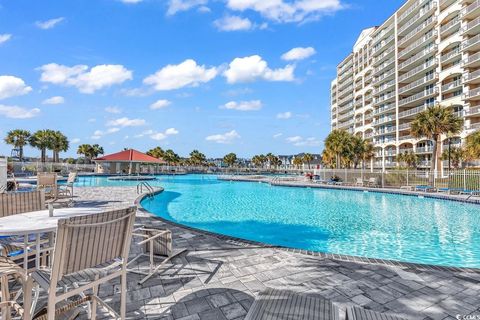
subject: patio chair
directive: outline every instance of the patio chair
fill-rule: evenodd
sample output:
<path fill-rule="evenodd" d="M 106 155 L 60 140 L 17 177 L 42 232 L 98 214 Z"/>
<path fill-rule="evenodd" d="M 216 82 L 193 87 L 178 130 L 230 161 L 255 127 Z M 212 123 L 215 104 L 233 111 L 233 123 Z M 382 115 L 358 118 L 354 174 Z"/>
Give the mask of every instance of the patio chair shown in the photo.
<path fill-rule="evenodd" d="M 69 173 L 67 181 L 65 185 L 59 185 L 57 189 L 57 195 L 55 199 L 53 199 L 52 203 L 62 205 L 66 205 L 70 207 L 73 206 L 74 202 L 73 197 L 73 187 L 75 182 L 77 178 L 77 174 L 76 172 L 72 172 L 70 173 Z"/>
<path fill-rule="evenodd" d="M 103 307 L 110 315 L 123 320 L 126 316 L 126 288 L 127 264 L 133 227 L 136 211 L 136 207 L 114 210 L 98 214 L 75 217 L 59 220 L 55 244 L 52 269 L 48 270 L 36 270 L 31 274 L 37 284 L 47 292 L 48 296 L 46 311 L 44 318 L 48 320 L 54 320 L 58 314 L 85 302 L 90 302 L 89 318 L 95 320 L 96 316 L 97 305 Z M 99 285 L 120 277 L 121 282 L 120 299 L 120 315 L 102 300 L 98 296 Z M 67 302 L 66 306 L 55 309 L 61 301 Z M 73 296 L 81 296 L 79 300 L 69 301 Z M 89 295 L 85 295 L 85 291 L 89 291 Z"/>
<path fill-rule="evenodd" d="M 17 192 L 0 194 L 0 218 L 8 216 L 27 212 L 45 210 L 45 195 L 43 190 L 35 190 L 37 191 L 25 192 Z M 24 250 L 24 241 L 15 237 L 0 237 L 0 255 L 5 256 L 9 256 L 11 253 Z"/>
<path fill-rule="evenodd" d="M 141 257 L 145 256 L 149 257 L 149 271 L 145 272 L 139 269 L 129 269 L 129 272 L 138 273 L 146 276 L 138 282 L 142 284 L 159 271 L 167 263 L 177 256 L 186 251 L 186 249 L 178 249 L 174 250 L 172 247 L 172 233 L 170 230 L 157 228 L 146 228 L 143 226 L 135 229 L 132 235 L 145 239 L 136 244 L 143 247 L 143 251 L 127 263 L 130 265 Z M 162 258 L 161 264 L 155 265 L 154 258 Z"/>
<path fill-rule="evenodd" d="M 354 186 L 358 186 L 363 187 L 364 185 L 363 179 L 361 178 L 357 178 L 356 177 Z"/>
<path fill-rule="evenodd" d="M 372 177 L 368 179 L 367 186 L 372 187 L 377 187 L 379 186 L 377 180 L 377 178 L 373 177 Z"/>
<path fill-rule="evenodd" d="M 58 191 L 57 182 L 57 177 L 56 173 L 39 173 L 41 172 L 37 173 L 37 189 L 40 190 L 44 190 L 47 198 L 51 198 L 55 199 L 57 196 Z"/>
<path fill-rule="evenodd" d="M 13 312 L 17 315 L 29 320 L 31 308 L 31 296 L 27 295 L 23 295 L 23 307 L 20 303 L 19 298 L 23 292 L 30 292 L 31 281 L 28 280 L 25 270 L 16 264 L 10 259 L 4 256 L 0 256 L 0 306 L 2 318 L 4 320 L 10 320 Z M 12 286 L 19 291 L 14 292 L 10 291 Z M 17 285 L 15 287 L 11 285 Z"/>
<path fill-rule="evenodd" d="M 431 186 L 425 185 L 418 185 L 416 186 L 415 187 L 415 191 L 428 192 L 436 192 L 437 190 L 436 188 Z"/>

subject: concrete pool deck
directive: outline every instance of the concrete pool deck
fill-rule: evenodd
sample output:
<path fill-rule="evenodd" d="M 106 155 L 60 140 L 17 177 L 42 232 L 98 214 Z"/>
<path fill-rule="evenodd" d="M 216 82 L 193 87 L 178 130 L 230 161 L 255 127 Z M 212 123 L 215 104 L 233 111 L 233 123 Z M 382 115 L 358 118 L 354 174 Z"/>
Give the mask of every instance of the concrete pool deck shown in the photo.
<path fill-rule="evenodd" d="M 137 215 L 137 223 L 153 226 L 162 226 L 172 230 L 174 237 L 174 247 L 188 249 L 187 253 L 173 260 L 173 264 L 162 274 L 154 277 L 142 285 L 138 285 L 139 276 L 130 272 L 128 276 L 128 319 L 243 319 L 257 294 L 266 287 L 288 289 L 299 292 L 318 294 L 332 301 L 342 309 L 347 305 L 358 305 L 380 312 L 389 312 L 413 319 L 455 319 L 459 315 L 480 315 L 480 270 L 433 268 L 427 266 L 392 264 L 352 261 L 330 257 L 304 254 L 298 250 L 288 250 L 235 240 L 165 222 L 140 208 Z M 135 187 L 88 187 L 75 189 L 76 206 L 92 206 L 105 208 L 132 205 L 138 197 Z M 119 301 L 117 281 L 100 288 L 101 295 L 114 303 Z M 132 251 L 138 250 L 133 246 Z"/>

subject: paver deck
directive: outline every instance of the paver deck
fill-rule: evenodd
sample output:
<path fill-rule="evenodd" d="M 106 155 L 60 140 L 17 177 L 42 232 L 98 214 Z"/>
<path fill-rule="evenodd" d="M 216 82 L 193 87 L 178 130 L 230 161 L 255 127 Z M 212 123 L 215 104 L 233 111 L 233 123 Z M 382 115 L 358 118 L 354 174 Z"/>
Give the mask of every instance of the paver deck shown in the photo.
<path fill-rule="evenodd" d="M 136 284 L 141 277 L 132 273 L 128 275 L 128 318 L 133 319 L 180 319 L 184 320 L 205 319 L 244 319 L 256 295 L 267 287 L 317 294 L 332 301 L 343 310 L 348 305 L 357 305 L 380 312 L 392 312 L 399 316 L 415 319 L 456 319 L 460 315 L 477 315 L 480 319 L 480 273 L 469 270 L 451 270 L 414 266 L 409 267 L 339 260 L 293 252 L 278 248 L 238 242 L 165 222 L 143 210 L 138 210 L 138 223 L 155 226 L 165 226 L 173 231 L 175 247 L 188 249 L 187 253 L 180 256 L 161 274 L 152 278 L 143 285 Z M 90 206 L 107 207 L 131 205 L 137 197 L 134 188 L 124 187 L 75 188 L 77 206 Z M 101 295 L 115 304 L 119 302 L 118 281 L 100 288 Z M 133 246 L 132 251 L 138 250 Z"/>

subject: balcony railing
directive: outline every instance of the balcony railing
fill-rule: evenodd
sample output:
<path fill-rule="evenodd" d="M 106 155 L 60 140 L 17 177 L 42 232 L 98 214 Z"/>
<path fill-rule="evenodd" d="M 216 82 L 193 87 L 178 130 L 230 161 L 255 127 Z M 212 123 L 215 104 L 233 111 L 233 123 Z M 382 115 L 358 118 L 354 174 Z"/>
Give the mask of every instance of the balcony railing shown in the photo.
<path fill-rule="evenodd" d="M 409 8 L 398 18 L 398 22 L 400 23 L 411 14 L 416 11 L 419 10 L 417 9 L 429 0 L 419 0 L 416 2 Z"/>
<path fill-rule="evenodd" d="M 421 38 L 417 40 L 399 53 L 399 58 L 402 58 L 407 55 L 414 50 L 425 46 L 425 43 L 437 36 L 437 31 L 432 31 L 434 32 L 429 32 L 428 34 Z"/>
<path fill-rule="evenodd" d="M 468 82 L 473 80 L 476 79 L 480 78 L 480 69 L 478 70 L 477 70 L 473 72 L 467 74 L 464 78 L 465 82 Z"/>
<path fill-rule="evenodd" d="M 384 40 L 380 43 L 376 45 L 373 49 L 373 54 L 377 53 L 378 52 L 384 48 L 387 45 L 394 39 L 394 35 L 391 35 L 391 36 Z"/>
<path fill-rule="evenodd" d="M 398 34 L 402 34 L 404 31 L 408 29 L 417 22 L 423 18 L 423 16 L 433 8 L 436 7 L 436 3 L 437 2 L 433 1 L 427 6 L 426 6 L 420 10 L 414 9 L 418 11 L 418 13 L 414 16 L 400 28 L 398 30 Z M 411 7 L 408 9 L 410 10 L 413 8 Z"/>
<path fill-rule="evenodd" d="M 394 24 L 391 24 L 390 26 L 380 31 L 379 32 L 378 34 L 374 36 L 373 45 L 374 46 L 387 34 L 394 28 Z"/>
<path fill-rule="evenodd" d="M 395 61 L 395 58 L 393 57 L 385 61 L 379 66 L 375 68 L 373 73 L 376 74 L 377 74 L 385 68 L 391 64 Z"/>
<path fill-rule="evenodd" d="M 480 62 L 480 52 L 478 52 L 472 55 L 469 55 L 464 61 L 464 65 L 466 65 L 477 62 Z"/>
<path fill-rule="evenodd" d="M 470 110 L 465 111 L 465 115 L 468 116 L 475 115 L 479 115 L 480 113 L 480 106 L 475 107 L 468 109 Z"/>
<path fill-rule="evenodd" d="M 442 63 L 452 58 L 461 54 L 461 49 L 458 47 L 451 51 L 441 56 L 441 61 Z"/>
<path fill-rule="evenodd" d="M 426 69 L 432 66 L 437 64 L 437 60 L 435 59 L 433 59 L 428 62 L 418 66 L 411 70 L 407 73 L 400 76 L 398 80 L 401 82 L 411 77 L 412 77 L 420 72 L 422 72 Z"/>
<path fill-rule="evenodd" d="M 424 105 L 411 109 L 398 113 L 398 117 L 401 118 L 407 117 L 418 113 L 423 111 L 427 109 L 427 106 L 425 105 Z"/>
<path fill-rule="evenodd" d="M 382 102 L 392 98 L 395 97 L 395 91 L 393 91 L 379 97 L 375 99 L 375 104 L 377 104 L 382 103 Z"/>
<path fill-rule="evenodd" d="M 433 151 L 433 147 L 418 147 L 420 148 L 416 148 L 416 153 L 431 153 Z"/>
<path fill-rule="evenodd" d="M 410 135 L 405 135 L 407 136 L 400 136 L 399 139 L 400 141 L 414 139 L 414 137 Z"/>
<path fill-rule="evenodd" d="M 454 81 L 444 85 L 443 84 L 441 88 L 442 92 L 448 91 L 458 87 L 462 86 L 462 80 L 461 79 Z"/>
<path fill-rule="evenodd" d="M 459 16 L 456 16 L 455 18 L 450 21 L 446 24 L 442 26 L 441 25 L 440 32 L 443 33 L 452 27 L 460 23 L 461 21 Z"/>
<path fill-rule="evenodd" d="M 430 81 L 434 79 L 438 79 L 438 73 L 434 73 L 413 82 L 408 85 L 403 87 L 399 89 L 399 94 L 401 94 L 409 91 Z"/>
<path fill-rule="evenodd" d="M 382 52 L 380 55 L 375 57 L 374 59 L 374 63 L 376 63 L 380 61 L 386 56 L 393 52 L 394 52 L 395 48 L 395 46 L 393 46 L 388 49 Z"/>
<path fill-rule="evenodd" d="M 480 34 L 477 35 L 469 39 L 464 41 L 463 44 L 463 48 L 464 50 L 467 49 L 472 46 L 479 43 L 480 41 Z"/>
<path fill-rule="evenodd" d="M 470 90 L 464 94 L 464 99 L 469 99 L 480 96 L 480 87 L 475 89 Z"/>
<path fill-rule="evenodd" d="M 382 86 L 377 87 L 374 89 L 374 93 L 377 94 L 386 90 L 390 88 L 395 85 L 395 81 L 391 80 L 393 81 L 390 81 L 381 85 Z"/>
<path fill-rule="evenodd" d="M 474 28 L 480 24 L 480 16 L 471 21 L 464 27 L 463 32 L 465 33 L 469 31 Z"/>
<path fill-rule="evenodd" d="M 436 16 L 432 16 L 429 18 L 423 23 L 410 32 L 404 37 L 400 40 L 399 39 L 398 45 L 400 46 L 411 39 L 421 31 L 423 31 L 425 28 L 436 20 Z"/>
<path fill-rule="evenodd" d="M 437 87 L 433 87 L 433 88 L 428 89 L 418 93 L 406 98 L 399 101 L 399 106 L 403 106 L 412 102 L 414 102 L 421 99 L 433 94 L 438 93 L 438 89 Z"/>
<path fill-rule="evenodd" d="M 384 106 L 377 109 L 374 112 L 375 115 L 381 114 L 388 111 L 393 110 L 395 110 L 396 106 L 395 103 L 389 103 L 391 104 L 384 105 Z"/>
<path fill-rule="evenodd" d="M 463 16 L 467 15 L 480 7 L 480 0 L 477 0 L 465 8 L 464 9 L 462 13 Z"/>
<path fill-rule="evenodd" d="M 382 117 L 384 118 L 380 118 L 373 122 L 373 124 L 374 126 L 389 122 L 394 121 L 395 121 L 395 117 Z"/>
<path fill-rule="evenodd" d="M 425 57 L 426 56 L 437 51 L 438 47 L 439 46 L 435 45 L 433 46 L 428 48 L 416 54 L 405 61 L 399 64 L 399 66 L 398 66 L 400 70 L 408 66 L 414 62 Z"/>
<path fill-rule="evenodd" d="M 395 69 L 392 69 L 390 70 L 386 72 L 385 72 L 379 76 L 374 78 L 374 83 L 382 82 L 381 81 L 389 77 L 395 73 Z"/>
<path fill-rule="evenodd" d="M 398 126 L 399 131 L 407 129 L 410 129 L 411 125 L 411 123 L 405 123 Z"/>

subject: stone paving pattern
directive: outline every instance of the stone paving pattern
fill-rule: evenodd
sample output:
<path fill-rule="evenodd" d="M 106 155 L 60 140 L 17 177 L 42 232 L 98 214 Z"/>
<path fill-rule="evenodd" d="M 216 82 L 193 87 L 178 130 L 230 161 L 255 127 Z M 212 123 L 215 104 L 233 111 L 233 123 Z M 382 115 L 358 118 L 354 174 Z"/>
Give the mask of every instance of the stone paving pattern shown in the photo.
<path fill-rule="evenodd" d="M 362 263 L 311 256 L 278 248 L 266 247 L 226 239 L 165 222 L 140 209 L 137 215 L 138 223 L 153 226 L 161 226 L 171 229 L 174 235 L 174 247 L 189 249 L 186 253 L 173 260 L 163 273 L 152 278 L 143 285 L 138 285 L 139 275 L 128 273 L 128 319 L 172 319 L 191 320 L 224 319 L 235 320 L 244 318 L 257 294 L 267 287 L 293 290 L 297 292 L 316 294 L 331 300 L 343 311 L 346 305 L 357 305 L 380 312 L 389 312 L 412 319 L 456 319 L 458 315 L 480 315 L 480 272 L 400 266 L 396 267 L 382 264 Z M 132 205 L 137 197 L 134 188 L 124 187 L 75 188 L 77 206 L 96 206 L 105 208 Z M 113 304 L 116 309 L 119 305 L 119 280 L 100 287 L 100 295 Z M 139 250 L 133 244 L 132 251 Z"/>

